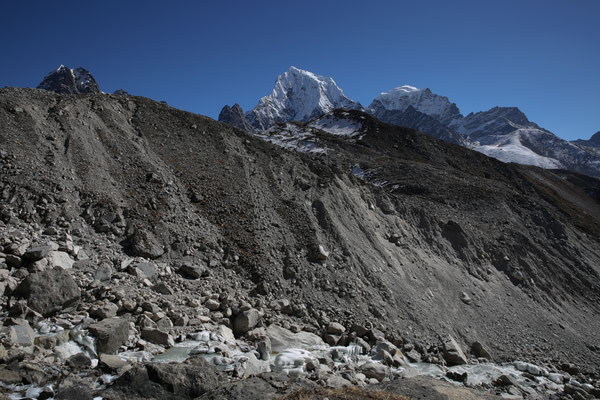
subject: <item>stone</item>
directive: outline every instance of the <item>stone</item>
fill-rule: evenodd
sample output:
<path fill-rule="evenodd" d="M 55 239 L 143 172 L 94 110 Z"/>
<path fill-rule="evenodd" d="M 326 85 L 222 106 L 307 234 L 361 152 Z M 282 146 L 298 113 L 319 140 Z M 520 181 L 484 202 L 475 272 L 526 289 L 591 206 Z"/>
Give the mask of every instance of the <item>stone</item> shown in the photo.
<path fill-rule="evenodd" d="M 448 365 L 460 365 L 467 364 L 468 360 L 464 353 L 458 344 L 452 336 L 448 335 L 444 341 L 444 348 L 443 355 L 444 359 Z"/>
<path fill-rule="evenodd" d="M 27 299 L 27 304 L 29 308 L 40 313 L 46 318 L 61 310 L 68 305 L 72 304 L 80 298 L 80 291 L 77 284 L 68 272 L 60 268 L 35 273 L 30 275 L 22 281 L 16 289 L 17 296 Z"/>
<path fill-rule="evenodd" d="M 466 304 L 469 305 L 473 304 L 472 303 L 472 300 L 469 295 L 465 292 L 461 292 L 460 297 L 461 301 Z"/>
<path fill-rule="evenodd" d="M 222 337 L 224 341 L 228 341 L 235 342 L 235 337 L 231 328 L 228 327 L 223 325 L 219 325 L 216 331 L 217 335 L 221 336 Z"/>
<path fill-rule="evenodd" d="M 23 259 L 24 259 L 30 262 L 34 262 L 42 259 L 46 257 L 52 250 L 52 246 L 35 246 L 37 247 L 32 247 L 28 249 L 23 255 Z"/>
<path fill-rule="evenodd" d="M 257 344 L 257 350 L 260 356 L 260 359 L 263 360 L 268 361 L 270 357 L 272 348 L 271 347 L 271 340 L 267 337 L 263 337 Z"/>
<path fill-rule="evenodd" d="M 90 325 L 88 329 L 92 335 L 96 337 L 96 347 L 98 353 L 114 354 L 120 347 L 127 342 L 129 333 L 129 324 L 126 320 L 118 318 L 109 318 L 97 323 Z"/>
<path fill-rule="evenodd" d="M 70 255 L 68 253 L 60 251 L 50 251 L 47 258 L 48 260 L 48 264 L 52 267 L 58 267 L 64 270 L 72 268 L 75 261 L 71 259 Z"/>
<path fill-rule="evenodd" d="M 346 330 L 344 326 L 336 322 L 332 322 L 328 324 L 327 329 L 327 333 L 335 335 L 339 335 L 343 334 Z"/>
<path fill-rule="evenodd" d="M 486 358 L 487 360 L 491 360 L 493 359 L 490 353 L 485 346 L 481 343 L 477 341 L 471 345 L 471 353 L 476 356 L 474 357 L 481 358 Z"/>
<path fill-rule="evenodd" d="M 100 306 L 95 306 L 90 309 L 89 313 L 91 317 L 98 319 L 103 319 L 116 317 L 119 307 L 115 304 L 111 302 L 108 302 Z"/>
<path fill-rule="evenodd" d="M 10 345 L 12 346 L 29 347 L 34 345 L 35 335 L 33 330 L 26 321 L 22 320 L 20 325 L 14 325 L 9 328 L 9 335 Z"/>
<path fill-rule="evenodd" d="M 190 279 L 198 279 L 202 277 L 205 273 L 205 271 L 202 267 L 188 263 L 184 263 L 179 269 L 178 272 L 184 277 Z"/>
<path fill-rule="evenodd" d="M 155 264 L 150 262 L 137 262 L 131 264 L 127 267 L 129 273 L 141 279 L 152 279 L 157 273 L 157 268 Z"/>
<path fill-rule="evenodd" d="M 445 376 L 452 380 L 459 382 L 465 382 L 467 379 L 467 372 L 459 373 L 461 372 L 451 371 L 447 371 Z"/>
<path fill-rule="evenodd" d="M 419 352 L 414 349 L 413 349 L 405 354 L 405 356 L 412 362 L 418 363 L 422 361 L 422 358 Z"/>
<path fill-rule="evenodd" d="M 142 338 L 152 343 L 160 345 L 167 347 L 171 347 L 174 346 L 174 341 L 173 337 L 169 334 L 165 332 L 158 329 L 150 328 L 142 328 Z"/>
<path fill-rule="evenodd" d="M 388 368 L 384 365 L 380 363 L 368 362 L 359 367 L 359 371 L 364 374 L 367 378 L 371 378 L 375 379 L 380 382 L 387 376 L 388 372 Z"/>
<path fill-rule="evenodd" d="M 234 318 L 233 323 L 233 331 L 236 336 L 239 336 L 244 334 L 256 326 L 258 322 L 260 317 L 259 312 L 255 309 L 250 309 L 240 313 Z"/>
<path fill-rule="evenodd" d="M 287 329 L 273 324 L 267 327 L 266 334 L 271 341 L 272 351 L 280 352 L 289 348 L 295 348 L 308 350 L 309 349 L 316 346 L 324 346 L 325 344 L 321 337 L 309 332 L 302 331 L 294 333 Z"/>
<path fill-rule="evenodd" d="M 171 295 L 174 293 L 172 289 L 166 284 L 164 282 L 160 282 L 152 286 L 152 290 L 160 294 L 167 295 Z"/>
<path fill-rule="evenodd" d="M 148 231 L 144 230 L 137 230 L 132 239 L 132 249 L 133 253 L 137 256 L 144 257 L 150 259 L 156 259 L 164 254 L 164 248 L 158 241 L 154 234 Z"/>
<path fill-rule="evenodd" d="M 102 282 L 110 281 L 112 277 L 113 270 L 111 266 L 106 263 L 102 263 L 95 272 L 94 275 L 94 279 L 99 281 Z"/>
<path fill-rule="evenodd" d="M 68 365 L 72 368 L 76 368 L 78 369 L 91 367 L 92 363 L 90 358 L 84 353 L 78 353 L 73 355 L 66 360 L 67 365 Z"/>
<path fill-rule="evenodd" d="M 187 360 L 183 363 L 150 363 L 146 365 L 147 373 L 150 381 L 155 382 L 179 398 L 195 398 L 200 396 L 209 390 L 220 385 L 222 380 L 221 375 L 211 364 L 201 357 L 194 357 Z"/>
<path fill-rule="evenodd" d="M 215 311 L 219 309 L 220 308 L 220 304 L 218 300 L 214 299 L 208 299 L 204 304 L 204 306 L 208 309 L 212 311 Z"/>
<path fill-rule="evenodd" d="M 99 365 L 102 369 L 110 371 L 114 371 L 124 367 L 129 364 L 129 362 L 116 355 L 106 354 L 100 354 L 99 359 Z"/>

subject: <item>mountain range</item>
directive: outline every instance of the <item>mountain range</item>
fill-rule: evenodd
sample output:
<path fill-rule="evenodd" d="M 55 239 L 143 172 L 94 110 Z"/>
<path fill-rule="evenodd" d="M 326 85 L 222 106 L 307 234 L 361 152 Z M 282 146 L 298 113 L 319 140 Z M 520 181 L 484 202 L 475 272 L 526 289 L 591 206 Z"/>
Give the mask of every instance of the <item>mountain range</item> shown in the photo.
<path fill-rule="evenodd" d="M 379 94 L 366 109 L 360 103 L 349 98 L 332 78 L 321 76 L 292 66 L 288 71 L 278 76 L 271 94 L 260 99 L 256 107 L 244 114 L 238 104 L 234 113 L 226 105 L 218 119 L 244 130 L 264 133 L 277 124 L 284 122 L 308 122 L 331 112 L 336 109 L 359 110 L 367 113 L 386 123 L 417 129 L 431 136 L 475 150 L 505 162 L 510 162 L 554 169 L 566 169 L 600 178 L 600 134 L 596 134 L 589 140 L 567 141 L 530 121 L 523 112 L 516 107 L 494 107 L 489 110 L 463 116 L 457 106 L 446 97 L 434 93 L 429 89 L 420 89 L 406 85 Z"/>

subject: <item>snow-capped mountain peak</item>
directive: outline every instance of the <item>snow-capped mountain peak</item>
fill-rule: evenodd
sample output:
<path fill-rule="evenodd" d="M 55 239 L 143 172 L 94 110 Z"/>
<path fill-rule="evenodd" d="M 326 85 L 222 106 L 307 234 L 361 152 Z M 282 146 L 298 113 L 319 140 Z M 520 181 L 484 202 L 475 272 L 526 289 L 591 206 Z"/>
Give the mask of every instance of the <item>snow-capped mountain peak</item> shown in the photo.
<path fill-rule="evenodd" d="M 362 109 L 361 104 L 346 96 L 332 78 L 318 75 L 292 66 L 284 73 L 278 76 L 271 94 L 260 99 L 257 106 L 246 114 L 248 120 L 256 129 L 265 130 L 277 122 L 300 121 L 307 121 L 337 108 L 356 109 Z"/>
<path fill-rule="evenodd" d="M 447 97 L 438 95 L 434 93 L 429 89 L 421 89 L 408 85 L 404 85 L 388 91 L 381 93 L 376 97 L 368 108 L 368 112 L 378 117 L 389 111 L 404 111 L 411 106 L 418 111 L 428 115 L 438 120 L 444 124 L 450 124 L 453 120 L 461 118 L 462 116 L 455 104 L 450 102 Z"/>
<path fill-rule="evenodd" d="M 76 94 L 83 93 L 102 93 L 97 83 L 89 71 L 81 67 L 73 69 L 71 69 L 61 64 L 57 69 L 49 73 L 37 87 L 39 89 L 43 89 L 60 93 Z"/>

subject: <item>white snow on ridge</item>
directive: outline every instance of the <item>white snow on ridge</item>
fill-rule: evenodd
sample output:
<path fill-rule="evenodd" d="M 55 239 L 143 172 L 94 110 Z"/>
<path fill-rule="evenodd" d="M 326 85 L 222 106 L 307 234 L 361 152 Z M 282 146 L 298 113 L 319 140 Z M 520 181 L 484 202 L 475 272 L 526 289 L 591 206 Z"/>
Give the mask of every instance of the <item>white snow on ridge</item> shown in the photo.
<path fill-rule="evenodd" d="M 266 132 L 256 134 L 254 135 L 265 141 L 271 143 L 288 150 L 314 154 L 321 153 L 326 153 L 326 148 L 320 147 L 313 135 L 305 130 L 296 125 L 288 122 L 284 127 L 274 126 Z"/>
<path fill-rule="evenodd" d="M 503 162 L 509 162 L 535 166 L 548 169 L 560 168 L 564 167 L 561 162 L 555 159 L 538 154 L 521 143 L 518 131 L 507 136 L 497 143 L 484 145 L 476 144 L 473 149 L 486 155 L 497 159 Z"/>
<path fill-rule="evenodd" d="M 348 118 L 338 118 L 334 115 L 328 114 L 310 123 L 308 126 L 316 128 L 337 136 L 344 136 L 351 137 L 359 135 L 363 125 L 359 122 L 356 122 Z M 347 116 L 348 114 L 344 112 L 343 116 Z"/>

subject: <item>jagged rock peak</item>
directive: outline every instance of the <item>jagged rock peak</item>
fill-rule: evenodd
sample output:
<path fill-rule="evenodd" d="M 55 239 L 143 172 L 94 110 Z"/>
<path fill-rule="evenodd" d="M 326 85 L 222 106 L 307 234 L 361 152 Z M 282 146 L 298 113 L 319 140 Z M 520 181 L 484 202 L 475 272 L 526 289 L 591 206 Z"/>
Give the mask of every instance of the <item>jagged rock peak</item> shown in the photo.
<path fill-rule="evenodd" d="M 251 132 L 255 130 L 254 129 L 247 120 L 245 115 L 240 105 L 236 103 L 231 107 L 226 104 L 222 109 L 217 120 L 231 125 L 239 129 Z"/>
<path fill-rule="evenodd" d="M 102 93 L 97 83 L 89 71 L 81 67 L 73 69 L 71 69 L 61 64 L 57 69 L 49 73 L 38 86 L 37 88 L 52 91 L 58 93 L 76 94 L 87 93 Z"/>
<path fill-rule="evenodd" d="M 404 85 L 388 91 L 381 93 L 376 97 L 368 108 L 368 112 L 377 117 L 379 117 L 388 111 L 404 111 L 411 106 L 416 110 L 432 117 L 444 124 L 450 124 L 453 120 L 463 118 L 456 104 L 450 102 L 447 97 L 438 95 L 434 93 L 429 89 L 421 89 L 408 85 Z"/>
<path fill-rule="evenodd" d="M 351 109 L 362 109 L 361 104 L 346 96 L 332 78 L 318 75 L 292 66 L 289 70 L 277 77 L 272 93 L 260 99 L 258 105 L 247 113 L 246 116 L 250 124 L 259 130 L 265 130 L 277 122 L 300 121 L 307 121 L 338 108 Z"/>

